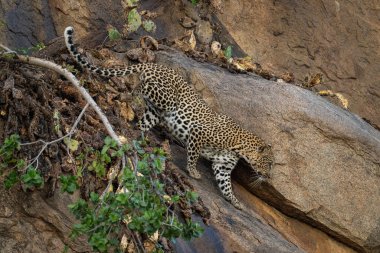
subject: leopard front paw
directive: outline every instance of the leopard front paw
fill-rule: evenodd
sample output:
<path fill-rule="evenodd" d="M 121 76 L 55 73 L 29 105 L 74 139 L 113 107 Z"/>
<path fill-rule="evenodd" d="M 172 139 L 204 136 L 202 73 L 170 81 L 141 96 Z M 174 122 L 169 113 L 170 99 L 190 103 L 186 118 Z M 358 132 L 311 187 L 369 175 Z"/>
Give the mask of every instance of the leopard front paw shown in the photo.
<path fill-rule="evenodd" d="M 199 179 L 201 178 L 201 174 L 198 172 L 200 171 L 194 170 L 190 171 L 189 170 L 189 174 L 192 178 Z"/>
<path fill-rule="evenodd" d="M 235 197 L 231 202 L 232 205 L 236 208 L 240 210 L 244 209 L 243 208 L 243 206 Z"/>

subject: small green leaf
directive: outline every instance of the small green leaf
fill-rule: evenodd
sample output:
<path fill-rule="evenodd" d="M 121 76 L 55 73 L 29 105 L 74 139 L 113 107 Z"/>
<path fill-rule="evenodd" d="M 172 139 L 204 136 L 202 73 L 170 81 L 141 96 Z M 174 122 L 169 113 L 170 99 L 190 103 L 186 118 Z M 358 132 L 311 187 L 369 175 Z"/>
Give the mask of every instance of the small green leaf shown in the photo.
<path fill-rule="evenodd" d="M 128 15 L 128 27 L 129 32 L 133 32 L 137 31 L 137 30 L 141 25 L 142 24 L 141 17 L 136 8 L 135 8 L 131 10 Z"/>
<path fill-rule="evenodd" d="M 72 175 L 67 176 L 63 175 L 62 175 L 58 178 L 60 178 L 61 186 L 61 190 L 62 192 L 66 192 L 70 194 L 74 193 L 79 187 L 76 176 Z"/>
<path fill-rule="evenodd" d="M 97 193 L 93 192 L 91 192 L 90 195 L 90 199 L 92 203 L 97 204 L 99 201 L 99 195 Z"/>
<path fill-rule="evenodd" d="M 25 174 L 21 176 L 21 179 L 25 187 L 25 189 L 28 189 L 34 187 L 42 187 L 44 183 L 44 181 L 43 179 L 37 170 L 33 168 L 30 168 Z"/>
<path fill-rule="evenodd" d="M 108 146 L 110 146 L 111 142 L 112 142 L 112 138 L 109 136 L 107 136 L 104 140 L 104 144 Z"/>
<path fill-rule="evenodd" d="M 121 220 L 121 216 L 117 213 L 116 212 L 112 212 L 109 214 L 109 218 L 110 222 L 114 223 L 120 220 Z"/>
<path fill-rule="evenodd" d="M 142 24 L 144 29 L 148 32 L 155 32 L 156 28 L 156 26 L 154 22 L 150 20 L 146 20 L 142 22 L 144 23 Z"/>
<path fill-rule="evenodd" d="M 109 37 L 111 41 L 113 41 L 117 40 L 121 38 L 121 35 L 119 31 L 115 28 L 112 28 L 108 30 L 108 37 Z"/>
<path fill-rule="evenodd" d="M 199 225 L 201 224 L 197 223 L 193 223 L 189 220 L 187 220 L 184 226 L 182 237 L 186 240 L 190 240 L 191 238 L 198 237 L 204 232 L 204 228 Z"/>
<path fill-rule="evenodd" d="M 45 48 L 46 47 L 43 42 L 39 42 L 36 46 L 33 47 L 38 51 L 39 51 Z"/>
<path fill-rule="evenodd" d="M 104 142 L 106 146 L 114 148 L 117 147 L 118 144 L 117 144 L 116 140 L 115 140 L 112 138 L 108 136 L 104 139 Z"/>
<path fill-rule="evenodd" d="M 119 193 L 118 195 L 117 193 L 116 200 L 121 205 L 126 205 L 128 202 L 128 195 L 124 193 Z"/>
<path fill-rule="evenodd" d="M 196 202 L 198 198 L 198 194 L 195 192 L 191 191 L 187 191 L 186 194 L 186 199 L 190 201 L 191 202 Z"/>
<path fill-rule="evenodd" d="M 191 0 L 192 5 L 195 6 L 198 4 L 199 0 Z"/>
<path fill-rule="evenodd" d="M 101 252 L 106 252 L 108 247 L 109 242 L 105 233 L 98 232 L 91 235 L 89 239 L 89 243 L 93 248 L 93 249 L 98 251 Z"/>
<path fill-rule="evenodd" d="M 173 203 L 177 203 L 180 199 L 181 198 L 177 195 L 174 195 L 174 197 L 173 195 L 171 199 Z"/>
<path fill-rule="evenodd" d="M 16 165 L 17 169 L 21 169 L 25 167 L 26 165 L 26 161 L 22 159 L 18 159 Z"/>
<path fill-rule="evenodd" d="M 64 142 L 70 151 L 75 152 L 77 149 L 78 151 L 79 143 L 77 140 L 69 138 L 64 138 Z"/>
<path fill-rule="evenodd" d="M 224 55 L 227 59 L 228 61 L 232 56 L 232 48 L 233 47 L 229 46 L 225 49 L 224 54 Z"/>

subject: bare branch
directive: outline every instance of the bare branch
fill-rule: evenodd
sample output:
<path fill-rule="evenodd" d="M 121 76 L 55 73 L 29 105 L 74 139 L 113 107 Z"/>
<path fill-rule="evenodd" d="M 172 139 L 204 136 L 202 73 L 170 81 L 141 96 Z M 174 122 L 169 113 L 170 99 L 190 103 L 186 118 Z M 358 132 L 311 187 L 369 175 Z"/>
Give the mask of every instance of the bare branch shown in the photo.
<path fill-rule="evenodd" d="M 49 142 L 43 141 L 45 140 L 39 140 L 44 144 L 43 146 L 40 150 L 36 157 L 28 164 L 24 170 L 25 170 L 31 166 L 35 163 L 37 164 L 36 167 L 37 169 L 38 165 L 38 160 L 40 156 L 41 156 L 43 152 L 48 146 L 52 144 L 60 141 L 71 136 L 75 131 L 80 121 L 89 105 L 89 103 L 88 102 L 82 110 L 80 114 L 77 118 L 75 122 L 69 132 L 65 135 L 59 138 Z M 30 143 L 26 143 L 22 145 L 27 145 L 35 143 L 37 143 L 38 142 L 34 142 Z"/>

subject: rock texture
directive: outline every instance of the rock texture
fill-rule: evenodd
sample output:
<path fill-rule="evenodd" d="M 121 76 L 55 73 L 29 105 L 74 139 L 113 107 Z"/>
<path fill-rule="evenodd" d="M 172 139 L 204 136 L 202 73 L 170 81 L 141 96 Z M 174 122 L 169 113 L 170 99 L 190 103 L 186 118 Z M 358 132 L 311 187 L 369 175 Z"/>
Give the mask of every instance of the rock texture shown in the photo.
<path fill-rule="evenodd" d="M 52 0 L 27 2 L 20 0 L 2 0 L 0 7 L 0 33 L 5 36 L 1 36 L 0 41 L 14 48 L 27 48 L 35 45 L 41 42 L 45 43 L 54 38 L 61 36 L 65 27 L 70 25 L 75 27 L 78 34 L 83 37 L 92 32 L 92 39 L 88 41 L 94 45 L 95 41 L 103 40 L 106 36 L 106 24 L 112 24 L 120 29 L 125 23 L 125 16 L 120 1 L 114 1 L 110 2 L 104 1 L 70 1 L 72 2 Z"/>
<path fill-rule="evenodd" d="M 234 190 L 242 203 L 247 207 L 241 211 L 237 210 L 222 198 L 211 171 L 209 162 L 203 160 L 197 165 L 202 174 L 202 180 L 192 180 L 196 190 L 204 202 L 210 209 L 211 214 L 210 225 L 202 237 L 189 243 L 180 242 L 176 247 L 177 252 L 213 252 L 217 253 L 228 252 L 269 252 L 273 253 L 282 252 L 296 252 L 319 253 L 333 252 L 336 253 L 353 253 L 356 251 L 336 241 L 323 232 L 308 225 L 287 216 L 278 211 L 253 195 L 240 185 L 234 183 Z M 186 164 L 186 160 L 184 156 L 185 150 L 173 144 L 172 147 L 174 162 L 179 168 L 185 168 Z"/>
<path fill-rule="evenodd" d="M 326 85 L 318 86 L 318 90 L 327 88 L 341 93 L 350 101 L 349 109 L 379 125 L 380 125 L 380 115 L 378 109 L 380 105 L 380 79 L 378 74 L 380 70 L 380 11 L 380 2 L 376 0 L 360 1 L 328 1 L 324 0 L 318 1 L 307 0 L 303 1 L 275 1 L 227 0 L 223 2 L 224 12 L 216 14 L 220 20 L 241 48 L 266 68 L 272 70 L 278 75 L 288 71 L 292 71 L 300 82 L 307 74 L 323 73 Z"/>
<path fill-rule="evenodd" d="M 204 172 L 202 180 L 191 180 L 203 201 L 209 209 L 211 213 L 210 226 L 206 228 L 205 233 L 202 237 L 194 240 L 189 243 L 181 241 L 175 246 L 177 252 L 192 252 L 197 253 L 208 252 L 212 253 L 245 252 L 292 252 L 307 252 L 298 247 L 290 241 L 286 240 L 284 235 L 282 235 L 272 227 L 254 211 L 248 209 L 243 211 L 238 211 L 221 196 L 218 189 L 210 169 L 210 164 L 202 164 L 201 169 Z M 186 160 L 184 156 L 185 150 L 173 144 L 172 148 L 174 163 L 180 168 L 185 168 L 186 164 Z M 245 193 L 245 197 L 251 195 L 241 187 L 240 192 Z"/>
<path fill-rule="evenodd" d="M 27 194 L 21 191 L 16 190 L 8 191 L 1 184 L 0 191 L 0 252 L 4 253 L 23 252 L 34 252 L 32 253 L 47 252 L 51 253 L 62 252 L 67 244 L 68 252 L 89 252 L 91 248 L 88 247 L 85 239 L 81 238 L 74 242 L 69 237 L 71 227 L 74 223 L 74 218 L 67 209 L 67 205 L 75 201 L 67 195 L 61 195 L 58 190 L 53 198 L 45 198 L 44 193 L 36 192 Z"/>
<path fill-rule="evenodd" d="M 287 84 L 279 84 L 244 75 L 233 75 L 224 70 L 163 52 L 159 54 L 162 61 L 187 71 L 190 80 L 196 83 L 203 82 L 215 97 L 208 101 L 220 101 L 215 106 L 261 136 L 274 147 L 276 162 L 269 185 L 262 190 L 255 190 L 256 193 L 287 214 L 307 222 L 332 235 L 339 240 L 361 251 L 374 251 L 380 249 L 380 211 L 380 133 L 357 116 L 334 105 L 309 91 Z M 236 173 L 247 186 L 247 170 L 241 170 Z"/>

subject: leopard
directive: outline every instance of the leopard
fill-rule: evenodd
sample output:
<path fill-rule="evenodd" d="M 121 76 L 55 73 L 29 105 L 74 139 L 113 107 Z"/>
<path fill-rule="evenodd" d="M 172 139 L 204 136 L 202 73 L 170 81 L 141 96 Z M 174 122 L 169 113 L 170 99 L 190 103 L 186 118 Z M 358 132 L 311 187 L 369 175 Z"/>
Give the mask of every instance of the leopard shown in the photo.
<path fill-rule="evenodd" d="M 268 180 L 274 161 L 274 157 L 271 145 L 265 143 L 263 139 L 243 128 L 228 116 L 215 111 L 207 104 L 190 84 L 175 70 L 167 66 L 154 63 L 140 63 L 119 68 L 103 68 L 90 63 L 78 50 L 74 43 L 74 27 L 67 27 L 64 32 L 65 44 L 71 55 L 82 68 L 87 69 L 91 72 L 106 78 L 126 76 L 132 74 L 139 74 L 140 82 L 137 88 L 146 105 L 143 115 L 138 121 L 137 126 L 143 133 L 148 131 L 159 124 L 164 125 L 172 136 L 185 145 L 187 152 L 187 164 L 186 169 L 191 178 L 200 179 L 201 175 L 197 169 L 197 162 L 200 156 L 211 161 L 212 170 L 218 186 L 225 199 L 238 209 L 242 209 L 242 205 L 233 192 L 231 182 L 231 174 L 240 158 L 244 159 L 248 163 L 255 173 L 256 181 L 260 182 Z"/>

